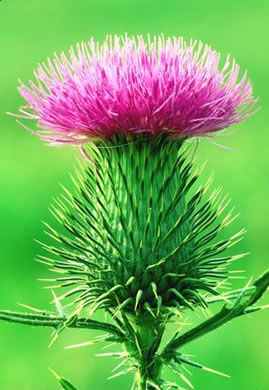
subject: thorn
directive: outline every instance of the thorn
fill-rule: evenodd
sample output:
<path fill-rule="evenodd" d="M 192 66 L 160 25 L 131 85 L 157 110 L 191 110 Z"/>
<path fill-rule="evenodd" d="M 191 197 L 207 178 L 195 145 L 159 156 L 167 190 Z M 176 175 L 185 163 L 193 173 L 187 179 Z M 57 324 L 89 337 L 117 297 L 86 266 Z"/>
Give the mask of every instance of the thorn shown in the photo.
<path fill-rule="evenodd" d="M 175 323 L 179 325 L 179 329 L 176 331 L 179 332 L 186 326 L 190 326 L 194 325 L 190 322 L 187 322 L 189 318 L 190 317 L 186 317 L 186 321 L 178 321 Z"/>
<path fill-rule="evenodd" d="M 104 350 L 110 348 L 116 344 L 116 342 L 113 342 L 109 344 L 104 346 L 104 347 L 101 348 L 101 350 Z"/>
<path fill-rule="evenodd" d="M 27 309 L 40 313 L 44 313 L 46 311 L 44 310 L 40 310 L 42 309 L 35 308 L 31 306 L 17 302 L 17 306 L 18 305 Z"/>
<path fill-rule="evenodd" d="M 129 368 L 128 368 L 117 373 L 107 378 L 108 380 L 109 378 L 109 380 L 117 377 L 121 375 L 124 375 L 129 372 L 133 370 L 133 368 L 131 367 Z"/>
<path fill-rule="evenodd" d="M 54 290 L 51 290 L 54 300 L 55 305 L 57 310 L 59 314 L 65 317 L 66 317 L 66 313 L 64 309 L 64 308 L 60 302 L 58 298 L 54 292 Z"/>
<path fill-rule="evenodd" d="M 103 353 L 95 354 L 95 356 L 100 357 L 110 357 L 110 356 L 123 358 L 128 356 L 128 353 L 127 352 L 123 352 L 119 351 L 120 352 Z"/>
<path fill-rule="evenodd" d="M 98 342 L 99 341 L 91 341 L 82 343 L 79 344 L 75 344 L 63 347 L 65 348 L 63 349 L 71 349 L 80 347 L 92 345 Z"/>
<path fill-rule="evenodd" d="M 253 276 L 252 276 L 244 287 L 241 292 L 237 298 L 234 303 L 234 308 L 235 306 L 240 304 L 240 302 L 244 296 L 244 292 L 251 286 L 253 280 Z"/>
<path fill-rule="evenodd" d="M 61 378 L 52 368 L 48 367 L 49 371 L 55 376 L 58 381 L 62 380 L 61 379 Z"/>
<path fill-rule="evenodd" d="M 54 334 L 52 337 L 52 340 L 50 342 L 48 346 L 48 349 L 52 347 L 52 346 L 55 342 L 58 337 L 59 334 L 57 329 L 56 331 L 55 329 Z"/>
<path fill-rule="evenodd" d="M 184 374 L 180 373 L 179 374 L 179 375 L 184 382 L 192 389 L 194 389 L 194 386 L 192 384 Z"/>
<path fill-rule="evenodd" d="M 117 366 L 113 368 L 111 372 L 114 372 L 124 364 L 125 364 L 125 361 L 124 360 L 120 362 Z"/>
<path fill-rule="evenodd" d="M 225 377 L 230 378 L 231 376 L 221 372 L 211 369 L 207 367 L 203 366 L 204 367 L 200 367 L 205 371 L 207 371 L 215 374 L 218 375 Z"/>
<path fill-rule="evenodd" d="M 188 373 L 188 375 L 192 376 L 193 374 L 189 371 L 191 370 L 186 369 L 188 368 L 183 365 L 180 366 Z"/>
<path fill-rule="evenodd" d="M 260 306 L 261 310 L 269 308 L 269 303 L 268 305 L 264 305 Z"/>

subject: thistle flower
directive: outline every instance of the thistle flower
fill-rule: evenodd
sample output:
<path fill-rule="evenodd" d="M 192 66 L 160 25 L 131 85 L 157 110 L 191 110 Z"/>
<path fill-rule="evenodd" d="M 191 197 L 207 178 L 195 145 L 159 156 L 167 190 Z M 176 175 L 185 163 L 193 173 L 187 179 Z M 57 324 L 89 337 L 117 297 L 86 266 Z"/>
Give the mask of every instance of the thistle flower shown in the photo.
<path fill-rule="evenodd" d="M 76 172 L 74 183 L 77 192 L 71 193 L 67 190 L 52 206 L 51 210 L 61 226 L 57 229 L 46 224 L 48 234 L 57 244 L 42 243 L 43 248 L 50 254 L 38 258 L 61 276 L 53 279 L 53 287 L 64 288 L 62 295 L 54 298 L 59 315 L 50 313 L 34 314 L 0 312 L 0 319 L 40 326 L 51 326 L 55 328 L 53 340 L 67 327 L 97 329 L 107 331 L 99 340 L 124 343 L 124 352 L 112 352 L 111 356 L 121 357 L 126 368 L 114 376 L 133 371 L 135 375 L 133 389 L 146 390 L 183 389 L 177 384 L 165 381 L 161 376 L 164 364 L 175 371 L 188 386 L 193 387 L 180 368 L 186 365 L 220 374 L 192 360 L 177 350 L 190 341 L 215 329 L 231 319 L 264 308 L 252 306 L 266 290 L 269 283 L 269 273 L 265 274 L 251 286 L 218 297 L 219 289 L 229 275 L 226 265 L 243 255 L 233 256 L 224 252 L 241 239 L 243 230 L 229 238 L 218 236 L 234 219 L 231 210 L 225 217 L 221 216 L 229 202 L 220 198 L 220 190 L 215 190 L 210 196 L 206 194 L 211 180 L 197 188 L 199 172 L 193 170 L 193 158 L 184 140 L 197 136 L 208 136 L 250 116 L 256 101 L 252 96 L 252 87 L 245 74 L 238 82 L 239 66 L 233 61 L 230 68 L 229 56 L 219 71 L 219 55 L 207 46 L 194 42 L 187 45 L 181 38 L 167 39 L 156 37 L 145 42 L 142 37 L 133 38 L 125 37 L 106 38 L 105 43 L 100 47 L 92 40 L 87 44 L 78 44 L 76 52 L 72 47 L 68 58 L 63 54 L 39 66 L 35 74 L 36 82 L 30 81 L 28 86 L 21 84 L 19 91 L 29 104 L 21 109 L 21 117 L 37 120 L 39 129 L 36 133 L 52 144 L 70 143 L 83 145 L 82 149 L 87 158 L 86 166 Z M 177 331 L 163 349 L 161 344 L 166 324 L 189 309 L 194 310 L 199 306 L 204 308 L 219 299 L 236 299 L 231 308 L 224 307 L 219 313 L 182 335 Z M 90 318 L 97 309 L 103 309 L 111 316 L 115 324 L 99 322 Z M 56 375 L 64 389 L 74 388 L 68 381 Z M 77 306 L 71 314 L 67 314 L 66 308 L 73 305 Z M 81 311 L 87 314 L 86 318 L 80 318 Z"/>
<path fill-rule="evenodd" d="M 221 69 L 219 69 L 220 55 L 209 47 L 193 41 L 188 45 L 182 38 L 165 39 L 162 35 L 146 41 L 141 37 L 114 37 L 108 36 L 101 47 L 92 39 L 87 43 L 77 44 L 76 49 L 71 48 L 68 57 L 63 53 L 40 65 L 34 73 L 35 81 L 30 81 L 28 85 L 21 83 L 19 90 L 28 105 L 21 108 L 21 117 L 38 121 L 38 135 L 51 143 L 81 143 L 101 137 L 110 137 L 119 133 L 134 134 L 144 132 L 153 135 L 164 133 L 177 137 L 210 136 L 217 131 L 239 122 L 251 115 L 256 101 L 252 96 L 252 86 L 245 75 L 238 81 L 239 67 L 233 59 L 231 66 L 229 55 Z"/>

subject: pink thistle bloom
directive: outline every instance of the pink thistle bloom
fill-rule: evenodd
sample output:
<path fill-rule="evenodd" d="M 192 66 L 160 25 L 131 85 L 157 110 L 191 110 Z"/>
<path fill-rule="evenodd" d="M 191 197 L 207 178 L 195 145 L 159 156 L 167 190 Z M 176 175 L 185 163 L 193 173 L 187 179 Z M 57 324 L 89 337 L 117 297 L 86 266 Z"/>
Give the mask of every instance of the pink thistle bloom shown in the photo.
<path fill-rule="evenodd" d="M 209 47 L 195 41 L 187 45 L 182 38 L 149 37 L 146 41 L 141 37 L 114 37 L 108 36 L 101 46 L 92 39 L 87 43 L 77 44 L 76 49 L 71 48 L 67 57 L 63 52 L 59 56 L 55 54 L 53 59 L 39 65 L 34 74 L 36 81 L 30 81 L 28 86 L 21 83 L 19 91 L 28 104 L 21 108 L 19 117 L 37 120 L 39 130 L 35 133 L 51 143 L 82 143 L 101 137 L 110 137 L 118 133 L 134 134 L 145 132 L 154 135 L 165 133 L 178 137 L 209 136 L 213 133 L 246 119 L 253 114 L 253 107 L 257 101 L 252 96 L 252 87 L 245 74 L 238 81 L 239 67 L 234 60 L 230 63 L 229 55 L 223 67 L 219 69 L 220 54 Z"/>

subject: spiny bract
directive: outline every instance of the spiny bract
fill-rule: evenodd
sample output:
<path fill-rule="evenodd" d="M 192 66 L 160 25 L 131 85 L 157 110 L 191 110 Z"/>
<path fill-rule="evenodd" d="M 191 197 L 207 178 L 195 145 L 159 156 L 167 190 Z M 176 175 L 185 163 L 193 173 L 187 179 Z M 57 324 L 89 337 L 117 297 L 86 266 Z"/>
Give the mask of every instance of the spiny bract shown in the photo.
<path fill-rule="evenodd" d="M 63 277 L 56 279 L 62 287 L 74 286 L 61 297 L 75 296 L 74 302 L 89 307 L 92 314 L 97 308 L 106 308 L 114 311 L 123 310 L 131 313 L 149 311 L 153 316 L 180 308 L 206 304 L 204 293 L 216 294 L 217 281 L 227 277 L 225 266 L 231 257 L 218 257 L 221 253 L 233 243 L 242 232 L 229 239 L 225 239 L 214 243 L 210 243 L 223 228 L 229 224 L 232 218 L 231 212 L 220 222 L 214 222 L 225 207 L 225 201 L 220 201 L 216 190 L 208 200 L 202 200 L 206 187 L 193 191 L 198 175 L 192 174 L 192 164 L 188 157 L 188 152 L 183 146 L 183 139 L 171 140 L 163 136 L 152 139 L 145 135 L 141 135 L 134 139 L 121 136 L 89 145 L 88 151 L 90 160 L 85 175 L 78 172 L 76 181 L 77 195 L 73 196 L 67 190 L 63 200 L 59 199 L 53 209 L 54 214 L 67 231 L 67 236 L 50 227 L 50 234 L 61 246 L 42 245 L 56 256 L 53 260 L 43 256 L 40 260 L 49 263 L 57 271 L 63 273 Z"/>

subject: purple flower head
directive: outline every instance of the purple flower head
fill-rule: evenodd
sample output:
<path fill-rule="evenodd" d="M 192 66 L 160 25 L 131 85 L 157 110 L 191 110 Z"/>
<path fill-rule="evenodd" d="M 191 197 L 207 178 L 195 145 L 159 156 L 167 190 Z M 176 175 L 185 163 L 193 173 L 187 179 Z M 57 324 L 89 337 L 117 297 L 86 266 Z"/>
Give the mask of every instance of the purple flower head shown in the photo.
<path fill-rule="evenodd" d="M 38 121 L 38 135 L 52 143 L 82 143 L 101 137 L 109 137 L 118 133 L 134 134 L 144 132 L 154 135 L 165 133 L 178 137 L 208 136 L 217 131 L 239 122 L 251 115 L 256 101 L 252 96 L 252 87 L 245 75 L 238 81 L 239 67 L 233 60 L 231 64 L 228 56 L 222 69 L 219 65 L 220 55 L 208 46 L 192 41 L 188 44 L 181 38 L 148 37 L 147 41 L 140 37 L 114 37 L 108 36 L 101 46 L 92 39 L 87 43 L 77 44 L 76 49 L 70 48 L 68 57 L 63 53 L 44 63 L 40 64 L 34 74 L 36 81 L 30 81 L 28 86 L 21 83 L 19 91 L 28 104 L 21 108 L 21 117 Z"/>

